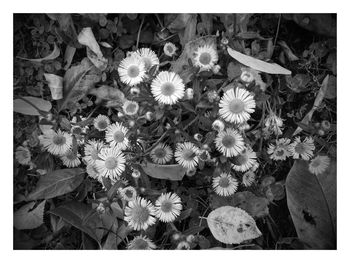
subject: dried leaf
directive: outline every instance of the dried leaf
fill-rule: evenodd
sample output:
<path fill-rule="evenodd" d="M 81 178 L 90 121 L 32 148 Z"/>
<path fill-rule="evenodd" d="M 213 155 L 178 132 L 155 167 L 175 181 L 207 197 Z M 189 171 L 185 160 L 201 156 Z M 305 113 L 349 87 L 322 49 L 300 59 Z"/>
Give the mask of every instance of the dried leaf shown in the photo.
<path fill-rule="evenodd" d="M 17 57 L 17 58 L 33 62 L 36 62 L 41 63 L 42 61 L 53 60 L 57 58 L 60 54 L 60 50 L 57 46 L 55 42 L 54 45 L 54 50 L 47 56 L 43 58 L 37 59 L 30 59 L 21 57 Z"/>
<path fill-rule="evenodd" d="M 65 51 L 64 60 L 65 64 L 64 69 L 67 70 L 70 66 L 72 62 L 74 55 L 76 51 L 76 48 L 69 45 L 68 44 Z"/>
<path fill-rule="evenodd" d="M 48 112 L 51 110 L 52 106 L 50 102 L 36 97 L 26 96 L 22 98 L 24 99 L 15 99 L 14 102 L 14 112 L 21 113 L 21 114 L 39 116 L 42 114 L 38 111 L 44 112 Z"/>
<path fill-rule="evenodd" d="M 217 240 L 226 244 L 239 244 L 245 241 L 257 238 L 262 235 L 259 229 L 258 229 L 254 220 L 249 214 L 242 209 L 230 206 L 223 206 L 213 211 L 208 215 L 207 220 L 210 231 Z"/>
<path fill-rule="evenodd" d="M 177 164 L 171 165 L 161 165 L 150 163 L 146 163 L 142 165 L 142 167 L 145 173 L 151 177 L 159 179 L 164 179 L 168 180 L 177 181 L 182 180 L 186 172 L 186 169 L 181 166 Z"/>
<path fill-rule="evenodd" d="M 48 80 L 48 85 L 50 89 L 51 95 L 53 100 L 58 100 L 63 98 L 63 78 L 54 74 L 43 73 L 45 78 L 47 82 Z"/>
<path fill-rule="evenodd" d="M 290 61 L 296 61 L 300 59 L 295 55 L 294 54 L 288 46 L 285 41 L 279 41 L 278 43 L 283 49 L 285 53 Z"/>
<path fill-rule="evenodd" d="M 264 72 L 271 74 L 281 74 L 288 75 L 292 72 L 288 70 L 275 63 L 268 63 L 258 59 L 248 56 L 236 51 L 229 47 L 227 49 L 230 56 L 237 60 L 239 62 L 247 66 L 259 71 Z"/>
<path fill-rule="evenodd" d="M 14 213 L 14 225 L 17 229 L 21 230 L 22 229 L 33 229 L 39 227 L 43 222 L 44 209 L 46 201 L 47 200 L 43 200 L 34 210 L 30 211 L 34 206 L 36 202 L 32 202 L 27 204 L 23 206 L 18 210 Z"/>

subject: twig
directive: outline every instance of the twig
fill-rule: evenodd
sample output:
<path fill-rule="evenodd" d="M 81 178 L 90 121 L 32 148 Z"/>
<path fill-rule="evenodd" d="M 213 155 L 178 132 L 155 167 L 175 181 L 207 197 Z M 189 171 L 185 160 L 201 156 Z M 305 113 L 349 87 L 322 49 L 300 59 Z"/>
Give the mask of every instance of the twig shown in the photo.
<path fill-rule="evenodd" d="M 138 49 L 139 42 L 141 30 L 144 22 L 145 16 L 143 16 L 140 26 L 138 31 L 137 38 L 136 49 Z"/>
<path fill-rule="evenodd" d="M 162 29 L 164 29 L 163 23 L 161 21 L 158 15 L 159 14 L 155 14 L 156 17 Z"/>
<path fill-rule="evenodd" d="M 279 16 L 277 28 L 275 37 L 274 42 L 274 47 L 275 47 L 279 32 L 281 19 L 281 14 L 279 14 Z"/>
<path fill-rule="evenodd" d="M 185 130 L 195 122 L 199 119 L 199 116 L 196 116 L 193 120 L 184 127 L 183 130 Z"/>

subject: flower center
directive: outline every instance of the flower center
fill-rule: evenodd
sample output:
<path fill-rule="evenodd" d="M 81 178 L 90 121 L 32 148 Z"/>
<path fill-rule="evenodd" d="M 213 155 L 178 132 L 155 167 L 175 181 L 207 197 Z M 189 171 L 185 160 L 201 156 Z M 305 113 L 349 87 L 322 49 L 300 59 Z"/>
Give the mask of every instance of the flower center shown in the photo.
<path fill-rule="evenodd" d="M 161 205 L 161 208 L 162 212 L 167 213 L 171 211 L 173 206 L 172 202 L 168 201 L 163 201 Z"/>
<path fill-rule="evenodd" d="M 228 178 L 227 177 L 224 177 L 220 178 L 219 182 L 219 186 L 223 188 L 225 188 L 229 187 L 230 182 Z"/>
<path fill-rule="evenodd" d="M 108 122 L 104 120 L 100 120 L 97 124 L 97 126 L 101 129 L 106 129 L 108 125 L 107 123 Z"/>
<path fill-rule="evenodd" d="M 275 152 L 276 156 L 283 156 L 285 152 L 283 149 L 280 149 Z"/>
<path fill-rule="evenodd" d="M 64 145 L 66 141 L 66 138 L 64 136 L 60 135 L 55 135 L 52 140 L 53 140 L 53 143 L 57 145 Z"/>
<path fill-rule="evenodd" d="M 305 148 L 303 144 L 304 143 L 298 143 L 295 147 L 295 151 L 300 154 L 304 153 L 305 152 Z"/>
<path fill-rule="evenodd" d="M 132 103 L 129 103 L 125 109 L 126 109 L 126 112 L 131 113 L 135 113 L 137 107 L 136 104 Z"/>
<path fill-rule="evenodd" d="M 66 158 L 70 160 L 74 160 L 76 158 L 76 154 L 75 154 L 71 151 L 70 151 L 66 154 Z"/>
<path fill-rule="evenodd" d="M 149 69 L 151 67 L 152 63 L 151 59 L 147 58 L 142 58 L 142 60 L 144 63 L 146 69 Z"/>
<path fill-rule="evenodd" d="M 236 141 L 235 138 L 229 135 L 225 135 L 222 140 L 223 147 L 224 145 L 226 148 L 230 148 L 234 146 Z"/>
<path fill-rule="evenodd" d="M 211 60 L 211 56 L 210 53 L 206 52 L 202 52 L 204 53 L 200 54 L 199 61 L 201 64 L 206 65 L 210 64 Z"/>
<path fill-rule="evenodd" d="M 173 53 L 173 49 L 172 46 L 168 45 L 167 48 L 167 50 L 170 54 Z"/>
<path fill-rule="evenodd" d="M 73 134 L 80 135 L 82 132 L 82 128 L 78 126 L 74 127 L 73 126 L 72 132 Z"/>
<path fill-rule="evenodd" d="M 123 142 L 125 137 L 124 133 L 121 131 L 116 131 L 113 136 L 115 141 L 119 143 Z"/>
<path fill-rule="evenodd" d="M 155 148 L 154 154 L 156 157 L 160 159 L 160 158 L 164 158 L 166 155 L 166 151 L 162 148 L 157 148 L 156 150 Z"/>
<path fill-rule="evenodd" d="M 140 239 L 135 240 L 134 242 L 135 248 L 140 250 L 144 250 L 148 249 L 148 243 L 144 240 L 140 238 Z"/>
<path fill-rule="evenodd" d="M 241 113 L 244 109 L 244 102 L 242 100 L 238 99 L 233 99 L 229 104 L 229 108 L 232 113 Z"/>
<path fill-rule="evenodd" d="M 183 151 L 182 156 L 184 160 L 190 161 L 195 157 L 195 153 L 191 150 L 190 149 L 186 149 L 184 150 Z"/>
<path fill-rule="evenodd" d="M 316 159 L 312 161 L 311 166 L 316 167 L 318 167 L 320 164 L 320 160 Z"/>
<path fill-rule="evenodd" d="M 125 194 L 128 198 L 132 199 L 130 198 L 133 198 L 133 193 L 135 193 L 131 190 L 127 189 L 125 192 Z"/>
<path fill-rule="evenodd" d="M 248 159 L 246 155 L 242 154 L 240 156 L 239 154 L 236 158 L 235 156 L 233 163 L 234 161 L 234 164 L 238 165 L 242 165 L 246 163 L 247 163 Z"/>
<path fill-rule="evenodd" d="M 175 88 L 174 84 L 170 83 L 171 82 L 168 82 L 164 83 L 161 87 L 161 91 L 164 96 L 170 96 L 174 93 L 175 89 Z"/>
<path fill-rule="evenodd" d="M 110 157 L 106 159 L 105 162 L 105 166 L 108 170 L 112 170 L 116 168 L 118 164 L 118 162 L 116 158 L 114 157 Z"/>
<path fill-rule="evenodd" d="M 142 223 L 147 222 L 150 215 L 148 209 L 144 207 L 138 206 L 136 207 L 134 207 L 133 212 L 134 212 L 133 217 L 137 222 Z"/>
<path fill-rule="evenodd" d="M 128 76 L 131 78 L 135 78 L 139 75 L 140 71 L 138 66 L 134 65 L 133 65 L 129 67 L 127 71 Z"/>

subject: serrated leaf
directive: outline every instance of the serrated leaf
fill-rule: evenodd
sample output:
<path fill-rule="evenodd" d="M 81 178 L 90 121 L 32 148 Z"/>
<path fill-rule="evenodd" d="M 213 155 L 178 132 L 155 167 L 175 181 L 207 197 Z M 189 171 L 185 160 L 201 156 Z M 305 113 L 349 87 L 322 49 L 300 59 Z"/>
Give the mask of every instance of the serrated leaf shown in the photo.
<path fill-rule="evenodd" d="M 79 202 L 75 201 L 71 201 L 52 210 L 49 212 L 64 219 L 68 223 L 72 225 L 87 234 L 99 243 L 100 243 L 100 239 L 97 234 L 96 236 L 96 232 L 101 225 L 102 227 L 102 223 L 97 214 L 96 214 L 89 216 L 91 212 L 91 207 Z M 88 215 L 89 217 L 86 221 L 85 219 Z"/>
<path fill-rule="evenodd" d="M 35 189 L 27 196 L 27 200 L 49 199 L 58 196 L 69 193 L 77 188 L 82 182 L 84 178 L 84 170 L 80 168 L 74 168 L 72 169 L 66 169 L 56 170 L 46 175 L 41 177 L 38 182 Z"/>
<path fill-rule="evenodd" d="M 325 172 L 317 176 L 309 172 L 308 167 L 308 162 L 300 160 L 296 160 L 286 179 L 286 190 L 288 207 L 297 233 L 300 240 L 304 242 L 314 249 L 336 249 L 336 162 L 332 160 L 330 165 Z"/>
<path fill-rule="evenodd" d="M 223 206 L 213 211 L 208 215 L 207 220 L 210 231 L 217 240 L 226 244 L 239 244 L 245 241 L 257 238 L 262 235 L 259 229 L 258 229 L 254 220 L 249 214 L 242 209 L 230 206 Z"/>
<path fill-rule="evenodd" d="M 227 50 L 230 56 L 235 59 L 242 64 L 259 71 L 264 72 L 271 74 L 277 74 L 290 75 L 291 73 L 292 72 L 288 70 L 275 63 L 268 63 L 250 56 L 241 53 L 232 49 L 232 48 L 228 47 Z"/>
<path fill-rule="evenodd" d="M 181 181 L 184 176 L 186 172 L 186 169 L 182 167 L 183 166 L 177 164 L 171 165 L 161 165 L 150 163 L 145 163 L 140 167 L 142 167 L 145 173 L 151 177 L 159 179 L 163 179 L 175 181 Z"/>
<path fill-rule="evenodd" d="M 44 209 L 46 201 L 47 200 L 43 200 L 34 210 L 30 211 L 34 206 L 36 202 L 32 202 L 27 204 L 23 206 L 18 210 L 14 213 L 14 225 L 17 229 L 21 230 L 22 229 L 33 229 L 39 227 L 43 222 Z"/>
<path fill-rule="evenodd" d="M 57 46 L 55 42 L 54 44 L 54 48 L 52 52 L 47 56 L 43 58 L 35 59 L 30 59 L 21 57 L 17 57 L 17 58 L 33 62 L 35 62 L 39 63 L 43 61 L 52 60 L 56 59 L 60 54 L 60 50 Z"/>
<path fill-rule="evenodd" d="M 14 102 L 14 110 L 15 112 L 27 115 L 39 116 L 41 115 L 38 110 L 38 109 L 43 112 L 48 112 L 51 110 L 52 106 L 50 102 L 36 97 L 26 96 L 22 98 L 24 99 L 15 99 Z"/>

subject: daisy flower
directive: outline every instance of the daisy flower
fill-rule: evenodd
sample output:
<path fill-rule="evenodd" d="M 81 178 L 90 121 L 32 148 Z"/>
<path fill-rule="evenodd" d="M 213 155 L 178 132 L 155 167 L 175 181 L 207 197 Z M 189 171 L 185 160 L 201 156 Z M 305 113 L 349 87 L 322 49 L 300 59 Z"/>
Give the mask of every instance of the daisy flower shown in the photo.
<path fill-rule="evenodd" d="M 135 200 L 136 196 L 137 198 L 137 193 L 135 188 L 131 186 L 127 186 L 129 187 L 122 188 L 119 192 L 122 198 L 123 199 L 127 201 L 131 201 Z"/>
<path fill-rule="evenodd" d="M 41 138 L 41 143 L 47 151 L 55 155 L 62 155 L 66 153 L 70 148 L 72 145 L 72 136 L 65 132 L 58 130 L 57 133 L 52 130 L 47 131 L 49 132 L 45 132 Z"/>
<path fill-rule="evenodd" d="M 101 114 L 97 116 L 94 120 L 94 126 L 97 130 L 102 131 L 106 130 L 109 125 L 110 125 L 110 121 L 108 117 L 104 115 Z"/>
<path fill-rule="evenodd" d="M 238 183 L 237 179 L 232 177 L 230 174 L 226 173 L 222 173 L 218 176 L 213 178 L 212 182 L 212 186 L 216 193 L 221 196 L 229 196 L 235 193 L 238 187 Z"/>
<path fill-rule="evenodd" d="M 132 54 L 121 61 L 119 65 L 118 70 L 119 75 L 122 82 L 131 86 L 137 85 L 138 84 L 142 82 L 144 77 L 145 77 L 145 65 L 143 61 L 137 56 L 134 54 Z"/>
<path fill-rule="evenodd" d="M 124 156 L 118 148 L 114 147 L 112 148 L 103 148 L 99 154 L 98 155 L 100 159 L 96 160 L 95 163 L 99 173 L 102 175 L 100 176 L 108 177 L 112 179 L 118 179 L 121 174 L 125 169 L 125 163 L 126 161 Z"/>
<path fill-rule="evenodd" d="M 220 116 L 228 122 L 235 123 L 244 123 L 250 119 L 250 113 L 253 113 L 255 110 L 256 104 L 254 99 L 250 92 L 242 88 L 238 88 L 234 89 L 232 88 L 225 92 L 219 103 L 219 108 L 220 106 L 219 112 Z"/>
<path fill-rule="evenodd" d="M 244 144 L 243 137 L 235 130 L 231 128 L 228 128 L 224 131 L 219 132 L 215 140 L 216 147 L 224 156 L 229 157 L 236 156 L 241 153 L 244 149 Z"/>
<path fill-rule="evenodd" d="M 139 109 L 139 104 L 137 102 L 133 101 L 126 100 L 123 104 L 122 109 L 123 107 L 123 111 L 126 115 L 133 116 L 131 115 L 136 115 Z"/>
<path fill-rule="evenodd" d="M 16 148 L 15 157 L 18 162 L 23 165 L 29 165 L 31 161 L 31 153 L 29 149 L 26 147 L 20 146 Z"/>
<path fill-rule="evenodd" d="M 156 200 L 155 204 L 155 208 L 156 210 L 155 215 L 160 221 L 165 222 L 172 222 L 177 218 L 175 217 L 179 216 L 182 209 L 181 199 L 180 198 L 177 194 L 173 193 L 167 193 L 165 194 L 161 194 L 161 196 Z"/>
<path fill-rule="evenodd" d="M 218 120 L 215 120 L 212 124 L 212 128 L 217 131 L 220 132 L 224 130 L 225 126 L 225 125 L 222 121 L 217 119 Z"/>
<path fill-rule="evenodd" d="M 155 244 L 148 238 L 145 236 L 142 235 L 135 237 L 133 240 L 128 243 L 127 248 L 129 250 L 150 250 L 155 249 L 157 248 Z"/>
<path fill-rule="evenodd" d="M 247 148 L 240 153 L 240 154 L 235 157 L 234 158 L 233 162 L 232 167 L 235 171 L 244 172 L 252 168 L 257 161 L 256 160 L 257 157 L 255 152 L 250 148 Z"/>
<path fill-rule="evenodd" d="M 281 135 L 282 134 L 282 130 L 281 129 L 283 125 L 283 120 L 274 113 L 272 112 L 270 112 L 270 113 L 266 119 L 265 120 L 265 128 L 266 126 L 267 130 L 271 130 L 273 132 L 277 135 Z"/>
<path fill-rule="evenodd" d="M 252 185 L 255 181 L 255 173 L 252 171 L 248 171 L 245 173 L 244 174 L 242 178 L 242 184 L 246 187 L 248 187 Z"/>
<path fill-rule="evenodd" d="M 75 167 L 79 166 L 81 162 L 79 158 L 80 156 L 79 154 L 72 151 L 73 150 L 69 150 L 60 158 L 65 166 L 71 168 L 71 167 Z"/>
<path fill-rule="evenodd" d="M 129 145 L 129 141 L 126 135 L 128 132 L 128 128 L 125 127 L 121 124 L 117 122 L 116 123 L 111 125 L 107 127 L 106 134 L 105 138 L 108 143 L 113 147 L 115 146 L 121 149 L 121 150 L 125 150 L 128 146 Z"/>
<path fill-rule="evenodd" d="M 295 159 L 299 159 L 300 157 L 304 160 L 309 160 L 311 159 L 313 155 L 313 150 L 314 152 L 315 148 L 314 142 L 312 137 L 309 137 L 305 138 L 303 142 L 301 142 L 300 137 L 296 137 L 293 143 L 290 144 L 289 149 L 293 158 Z"/>
<path fill-rule="evenodd" d="M 176 103 L 179 99 L 183 98 L 185 91 L 185 86 L 180 76 L 174 72 L 162 71 L 157 76 L 152 82 L 151 87 L 151 91 L 156 100 L 161 103 L 165 104 L 169 104 L 171 105 Z"/>
<path fill-rule="evenodd" d="M 185 168 L 189 169 L 193 169 L 197 166 L 198 162 L 198 158 L 197 153 L 198 155 L 199 150 L 193 143 L 189 142 L 183 142 L 185 143 L 178 144 L 175 153 L 175 159 L 179 164 Z"/>
<path fill-rule="evenodd" d="M 83 159 L 85 160 L 87 164 L 94 164 L 96 160 L 100 159 L 99 158 L 98 155 L 100 152 L 102 148 L 106 147 L 104 143 L 100 141 L 93 140 L 89 140 L 86 144 L 84 148 L 84 152 L 85 156 Z"/>
<path fill-rule="evenodd" d="M 317 155 L 315 158 L 310 161 L 309 166 L 309 171 L 313 174 L 317 175 L 321 174 L 326 171 L 326 170 L 330 164 L 330 158 L 327 156 Z"/>
<path fill-rule="evenodd" d="M 96 165 L 94 164 L 88 164 L 86 168 L 86 171 L 88 175 L 89 176 L 94 179 L 96 179 L 100 181 L 101 177 L 101 176 L 98 170 Z"/>
<path fill-rule="evenodd" d="M 145 66 L 145 69 L 146 71 L 150 69 L 154 66 L 157 65 L 158 67 L 159 63 L 159 60 L 155 52 L 148 48 L 142 48 L 138 50 L 137 49 L 136 53 L 140 58 L 143 62 Z"/>
<path fill-rule="evenodd" d="M 167 42 L 164 46 L 163 50 L 165 54 L 166 55 L 170 57 L 173 57 L 171 56 L 175 55 L 177 48 L 173 43 L 169 42 Z"/>
<path fill-rule="evenodd" d="M 215 64 L 218 60 L 218 55 L 216 50 L 213 46 L 209 45 L 206 45 L 198 47 L 194 54 L 194 65 L 200 67 L 202 71 L 203 70 L 209 70 L 214 67 Z"/>
<path fill-rule="evenodd" d="M 290 139 L 282 138 L 276 142 L 276 145 L 270 144 L 268 149 L 267 152 L 270 156 L 271 159 L 276 160 L 287 160 L 285 159 L 291 155 L 291 154 L 289 150 Z"/>
<path fill-rule="evenodd" d="M 135 230 L 139 231 L 140 229 L 145 230 L 150 226 L 154 224 L 155 224 L 156 220 L 154 216 L 155 214 L 155 208 L 151 202 L 145 199 L 137 196 L 135 200 L 129 202 L 127 207 L 125 209 L 125 215 L 124 219 L 127 223 L 128 221 L 128 226 L 129 226 Z"/>
<path fill-rule="evenodd" d="M 170 161 L 173 156 L 173 152 L 169 146 L 163 143 L 160 143 L 151 151 L 150 156 L 153 162 L 159 164 L 164 164 Z"/>

